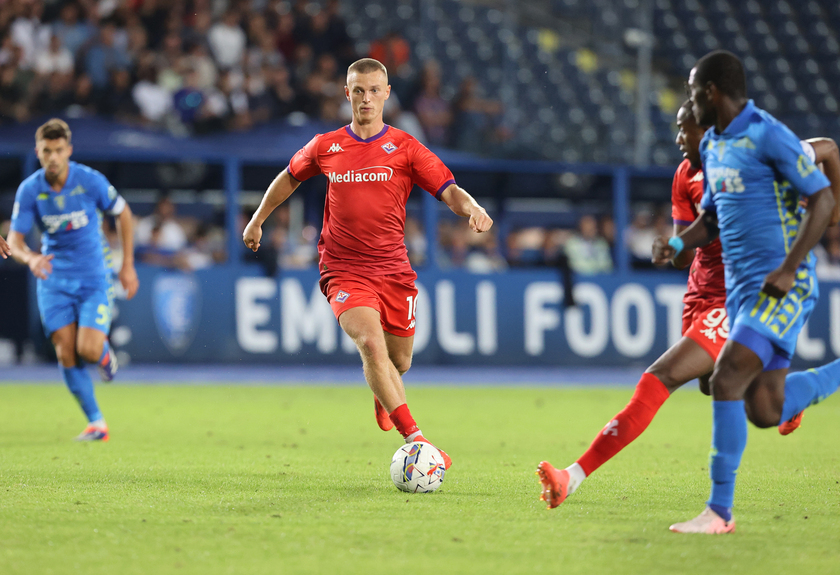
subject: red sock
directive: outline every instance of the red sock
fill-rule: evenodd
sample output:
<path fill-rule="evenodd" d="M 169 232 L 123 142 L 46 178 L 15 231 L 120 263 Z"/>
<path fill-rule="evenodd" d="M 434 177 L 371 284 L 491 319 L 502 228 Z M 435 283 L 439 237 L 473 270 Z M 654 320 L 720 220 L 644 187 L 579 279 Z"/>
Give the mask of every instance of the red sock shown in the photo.
<path fill-rule="evenodd" d="M 397 429 L 404 438 L 419 431 L 418 427 L 409 410 L 407 404 L 402 404 L 389 414 L 391 420 Z"/>
<path fill-rule="evenodd" d="M 634 394 L 627 406 L 611 420 L 597 436 L 587 451 L 579 458 L 577 462 L 588 476 L 638 437 L 649 425 L 659 408 L 669 396 L 669 392 L 662 382 L 655 376 L 649 373 L 645 373 L 638 383 Z"/>

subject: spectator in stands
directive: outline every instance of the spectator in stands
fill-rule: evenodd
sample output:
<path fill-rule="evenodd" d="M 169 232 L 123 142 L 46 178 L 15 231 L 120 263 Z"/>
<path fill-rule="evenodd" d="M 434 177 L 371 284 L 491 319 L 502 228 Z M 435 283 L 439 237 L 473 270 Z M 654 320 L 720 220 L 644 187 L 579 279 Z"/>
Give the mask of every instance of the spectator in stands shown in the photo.
<path fill-rule="evenodd" d="M 499 248 L 497 232 L 491 230 L 490 232 L 474 237 L 467 235 L 474 243 L 473 247 L 466 257 L 465 266 L 467 270 L 473 273 L 491 273 L 503 271 L 507 269 L 508 265 Z"/>
<path fill-rule="evenodd" d="M 408 252 L 408 256 L 412 267 L 421 266 L 426 263 L 428 250 L 428 244 L 421 224 L 415 217 L 408 216 L 405 221 L 405 242 Z"/>
<path fill-rule="evenodd" d="M 166 21 L 168 17 L 168 11 L 165 0 L 143 0 L 140 6 L 139 16 L 148 36 L 148 45 L 154 49 L 158 48 L 165 34 Z"/>
<path fill-rule="evenodd" d="M 598 225 L 596 219 L 590 215 L 585 215 L 579 220 L 578 233 L 574 234 L 566 243 L 565 248 L 566 254 L 569 260 L 569 266 L 576 273 L 582 275 L 591 275 L 612 272 L 613 266 L 609 246 L 604 238 L 598 236 Z"/>
<path fill-rule="evenodd" d="M 411 53 L 410 47 L 407 41 L 398 33 L 393 29 L 384 36 L 372 42 L 370 46 L 369 57 L 373 58 L 383 63 L 391 75 L 398 74 L 401 67 L 409 64 Z"/>
<path fill-rule="evenodd" d="M 80 118 L 93 116 L 96 112 L 97 100 L 92 82 L 87 74 L 81 74 L 75 81 L 73 98 L 73 102 L 66 112 L 69 117 L 76 118 Z"/>
<path fill-rule="evenodd" d="M 34 62 L 34 68 L 37 74 L 47 76 L 55 72 L 57 72 L 65 75 L 73 72 L 74 66 L 73 56 L 69 49 L 63 46 L 60 38 L 56 35 L 51 35 L 48 46 L 36 52 Z"/>
<path fill-rule="evenodd" d="M 185 65 L 188 69 L 192 69 L 197 73 L 198 77 L 197 87 L 202 90 L 210 88 L 216 84 L 218 77 L 217 69 L 215 64 L 208 52 L 206 45 L 200 41 L 190 45 L 187 51 L 188 53 L 185 59 Z"/>
<path fill-rule="evenodd" d="M 474 153 L 483 153 L 489 151 L 488 144 L 498 139 L 496 133 L 499 119 L 503 110 L 500 102 L 483 98 L 479 93 L 479 86 L 477 81 L 474 77 L 470 76 L 463 80 L 453 103 L 453 117 L 451 133 L 451 144 L 453 148 Z"/>
<path fill-rule="evenodd" d="M 655 238 L 657 237 L 657 230 L 652 226 L 651 215 L 648 209 L 642 209 L 637 212 L 631 224 L 626 231 L 626 244 L 632 258 L 632 266 L 636 269 L 652 268 L 651 257 L 651 247 Z"/>
<path fill-rule="evenodd" d="M 87 51 L 85 58 L 85 70 L 91 81 L 95 90 L 102 90 L 107 87 L 110 73 L 116 69 L 128 69 L 131 63 L 128 52 L 115 42 L 117 27 L 111 22 L 105 22 L 100 26 L 98 40 Z"/>
<path fill-rule="evenodd" d="M 452 116 L 448 102 L 441 97 L 440 93 L 441 81 L 440 68 L 437 62 L 429 59 L 423 67 L 419 87 L 419 93 L 414 102 L 414 109 L 430 145 L 437 146 L 443 146 L 447 144 L 450 126 L 452 122 Z"/>
<path fill-rule="evenodd" d="M 287 62 L 293 61 L 296 53 L 297 45 L 297 40 L 295 36 L 296 23 L 294 13 L 288 12 L 279 15 L 274 35 L 276 48 L 281 52 Z"/>
<path fill-rule="evenodd" d="M 285 118 L 292 112 L 301 110 L 302 106 L 299 100 L 297 93 L 290 83 L 291 80 L 288 68 L 284 64 L 267 71 L 268 90 L 267 92 L 268 102 L 271 112 L 271 117 L 276 119 Z"/>
<path fill-rule="evenodd" d="M 172 98 L 169 92 L 157 84 L 156 80 L 157 72 L 153 65 L 145 62 L 138 71 L 138 81 L 132 89 L 132 97 L 140 112 L 141 119 L 147 123 L 156 124 L 162 122 L 172 108 Z"/>
<path fill-rule="evenodd" d="M 192 239 L 187 247 L 176 254 L 173 261 L 178 268 L 187 271 L 194 271 L 207 268 L 217 263 L 222 263 L 225 259 L 223 244 L 223 234 L 205 222 L 198 226 Z"/>
<path fill-rule="evenodd" d="M 139 220 L 135 230 L 135 238 L 138 246 L 151 247 L 155 253 L 163 251 L 173 255 L 187 246 L 187 237 L 183 228 L 175 217 L 176 211 L 175 206 L 169 198 L 165 196 L 158 201 L 153 214 Z"/>
<path fill-rule="evenodd" d="M 10 120 L 20 122 L 26 122 L 30 116 L 28 97 L 30 82 L 33 75 L 19 66 L 20 59 L 22 52 L 20 48 L 13 45 L 11 51 L 11 59 L 0 67 L 0 120 Z"/>
<path fill-rule="evenodd" d="M 211 27 L 208 36 L 208 40 L 213 56 L 221 69 L 229 69 L 242 66 L 247 40 L 246 35 L 239 23 L 239 13 L 233 9 L 228 9 L 225 13 L 222 20 Z"/>
<path fill-rule="evenodd" d="M 94 25 L 80 17 L 80 7 L 74 2 L 70 2 L 62 6 L 59 20 L 53 24 L 53 32 L 60 40 L 62 45 L 68 49 L 75 59 L 80 53 L 80 51 L 90 40 L 96 36 L 97 32 Z"/>
<path fill-rule="evenodd" d="M 49 44 L 51 32 L 49 25 L 42 24 L 41 19 L 45 7 L 41 0 L 33 0 L 28 2 L 21 2 L 19 6 L 21 11 L 17 18 L 13 21 L 8 32 L 14 43 L 22 48 L 22 56 L 18 65 L 25 69 L 33 68 L 37 53 L 46 49 Z"/>
<path fill-rule="evenodd" d="M 182 49 L 183 45 L 180 35 L 176 33 L 167 33 L 162 42 L 162 50 L 158 58 L 158 68 L 157 83 L 169 93 L 173 93 L 179 90 L 183 86 L 186 72 L 186 59 Z"/>
<path fill-rule="evenodd" d="M 136 122 L 139 118 L 139 110 L 133 98 L 130 73 L 125 69 L 116 69 L 111 72 L 111 80 L 108 89 L 101 96 L 98 103 L 98 113 L 126 123 Z"/>
<path fill-rule="evenodd" d="M 33 107 L 36 114 L 45 115 L 56 115 L 61 114 L 74 103 L 73 80 L 72 73 L 52 72 L 47 78 L 46 82 L 38 93 L 35 100 Z"/>

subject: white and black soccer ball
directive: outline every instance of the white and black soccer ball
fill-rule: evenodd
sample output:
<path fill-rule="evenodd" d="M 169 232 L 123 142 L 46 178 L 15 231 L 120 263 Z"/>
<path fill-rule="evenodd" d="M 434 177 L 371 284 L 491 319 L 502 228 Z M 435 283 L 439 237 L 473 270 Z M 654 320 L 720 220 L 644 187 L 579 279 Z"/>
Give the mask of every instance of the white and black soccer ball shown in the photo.
<path fill-rule="evenodd" d="M 396 487 L 402 491 L 414 493 L 428 493 L 437 490 L 441 485 L 444 479 L 445 471 L 444 460 L 439 450 L 429 443 L 421 442 L 413 442 L 401 446 L 393 456 L 390 467 L 391 477 Z"/>

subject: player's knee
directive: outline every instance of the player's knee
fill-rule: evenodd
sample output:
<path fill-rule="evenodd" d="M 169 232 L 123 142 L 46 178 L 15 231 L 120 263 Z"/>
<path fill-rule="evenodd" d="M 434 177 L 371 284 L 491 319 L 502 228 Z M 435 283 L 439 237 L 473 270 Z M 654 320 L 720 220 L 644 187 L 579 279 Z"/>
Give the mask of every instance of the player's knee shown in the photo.
<path fill-rule="evenodd" d="M 391 359 L 395 367 L 401 376 L 409 370 L 411 366 L 412 360 L 411 355 L 406 357 L 392 357 Z"/>
<path fill-rule="evenodd" d="M 380 338 L 373 335 L 367 335 L 363 334 L 356 337 L 355 342 L 359 351 L 363 358 L 368 361 L 379 362 L 388 359 L 387 350 L 384 343 Z"/>
<path fill-rule="evenodd" d="M 102 351 L 99 342 L 87 340 L 83 340 L 78 343 L 77 351 L 78 355 L 86 361 L 90 363 L 97 363 Z"/>
<path fill-rule="evenodd" d="M 62 345 L 60 344 L 55 346 L 56 356 L 59 363 L 64 367 L 74 367 L 77 363 L 76 351 L 72 345 Z"/>
<path fill-rule="evenodd" d="M 757 427 L 762 429 L 775 427 L 780 425 L 781 413 L 775 411 L 775 410 L 763 408 L 757 409 L 754 407 L 747 404 L 746 409 L 747 416 L 750 422 Z"/>

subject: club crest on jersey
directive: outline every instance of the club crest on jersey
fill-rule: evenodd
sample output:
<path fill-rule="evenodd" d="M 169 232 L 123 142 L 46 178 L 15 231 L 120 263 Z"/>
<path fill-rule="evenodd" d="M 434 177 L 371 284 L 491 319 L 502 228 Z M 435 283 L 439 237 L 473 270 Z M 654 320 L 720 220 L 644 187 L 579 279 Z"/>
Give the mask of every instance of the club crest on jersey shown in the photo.
<path fill-rule="evenodd" d="M 384 151 L 386 151 L 386 153 L 390 154 L 398 149 L 399 148 L 390 141 L 385 144 L 381 146 Z"/>
<path fill-rule="evenodd" d="M 340 303 L 344 303 L 350 296 L 351 295 L 341 289 L 336 296 L 336 301 Z"/>
<path fill-rule="evenodd" d="M 164 344 L 173 355 L 180 356 L 188 349 L 194 338 L 200 317 L 200 288 L 198 282 L 191 275 L 177 273 L 160 274 L 154 281 L 152 293 L 153 315 L 158 332 Z"/>
<path fill-rule="evenodd" d="M 63 195 L 58 195 L 54 197 L 54 203 L 59 210 L 64 210 L 66 203 L 66 199 Z"/>
<path fill-rule="evenodd" d="M 343 150 L 339 144 L 337 143 L 333 143 L 328 150 L 328 152 L 332 153 L 333 152 L 342 152 Z"/>

